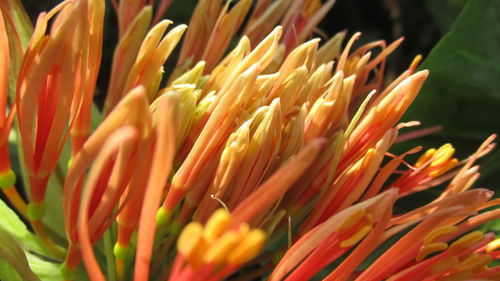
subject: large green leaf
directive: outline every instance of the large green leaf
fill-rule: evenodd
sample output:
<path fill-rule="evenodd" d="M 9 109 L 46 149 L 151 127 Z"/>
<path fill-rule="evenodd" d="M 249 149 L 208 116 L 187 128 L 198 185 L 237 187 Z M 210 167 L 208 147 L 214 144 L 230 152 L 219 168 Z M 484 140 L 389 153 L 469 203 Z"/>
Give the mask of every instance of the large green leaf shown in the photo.
<path fill-rule="evenodd" d="M 426 0 L 425 3 L 433 19 L 435 24 L 442 33 L 443 34 L 448 32 L 465 5 L 468 0 Z"/>
<path fill-rule="evenodd" d="M 59 264 L 57 264 L 45 261 L 32 254 L 27 254 L 27 258 L 31 268 L 35 274 L 39 277 L 41 281 L 63 281 L 59 270 Z"/>
<path fill-rule="evenodd" d="M 26 225 L 22 222 L 15 212 L 8 207 L 1 199 L 0 201 L 0 227 L 6 230 L 25 251 L 31 251 L 48 257 L 52 257 L 52 254 L 45 249 L 40 239 L 27 229 Z"/>
<path fill-rule="evenodd" d="M 45 260 L 41 259 L 37 256 L 29 253 L 27 253 L 27 257 L 30 267 L 35 274 L 39 277 L 41 281 L 62 281 L 63 279 L 60 273 L 60 264 L 56 263 L 49 262 Z M 75 281 L 88 281 L 89 279 L 84 269 L 83 265 L 78 267 L 76 272 Z"/>
<path fill-rule="evenodd" d="M 0 258 L 0 280 L 11 281 L 23 281 L 18 272 L 5 260 Z"/>
<path fill-rule="evenodd" d="M 471 153 L 470 147 L 479 145 L 481 141 L 491 134 L 500 132 L 500 124 L 498 116 L 500 109 L 500 36 L 500 0 L 482 0 L 480 1 L 468 1 L 452 28 L 435 47 L 424 62 L 422 68 L 430 70 L 430 75 L 419 96 L 404 119 L 419 120 L 426 126 L 443 125 L 445 129 L 431 141 L 445 142 L 451 141 L 459 148 Z M 500 154 L 498 151 L 485 160 L 481 169 L 483 173 L 482 183 L 490 187 L 500 186 L 500 182 L 497 176 L 500 171 Z"/>
<path fill-rule="evenodd" d="M 2 263 L 1 267 L 3 273 L 0 276 L 4 280 L 19 280 L 19 275 L 21 278 L 21 280 L 32 281 L 41 281 L 34 273 L 29 266 L 28 261 L 24 252 L 22 248 L 18 244 L 16 240 L 2 227 L 0 227 L 0 258 L 2 259 Z M 6 261 L 11 267 L 5 264 Z M 15 269 L 15 273 L 12 269 Z"/>

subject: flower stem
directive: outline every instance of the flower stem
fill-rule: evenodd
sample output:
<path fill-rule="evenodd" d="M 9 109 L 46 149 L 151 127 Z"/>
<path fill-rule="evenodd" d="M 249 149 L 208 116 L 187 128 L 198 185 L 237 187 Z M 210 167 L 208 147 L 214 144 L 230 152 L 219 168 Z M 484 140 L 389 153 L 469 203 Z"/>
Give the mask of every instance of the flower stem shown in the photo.
<path fill-rule="evenodd" d="M 11 187 L 6 189 L 2 189 L 3 192 L 5 196 L 13 206 L 23 217 L 27 219 L 27 205 L 26 203 L 20 195 L 17 190 L 14 186 Z"/>
<path fill-rule="evenodd" d="M 112 244 L 111 233 L 109 229 L 104 233 L 103 238 L 104 249 L 105 255 L 107 268 L 108 276 L 107 276 L 109 281 L 115 281 L 117 280 L 116 275 L 114 259 L 113 248 Z"/>
<path fill-rule="evenodd" d="M 118 258 L 116 258 L 116 262 L 115 265 L 117 280 L 122 281 L 125 279 L 125 272 L 124 263 L 124 259 Z"/>
<path fill-rule="evenodd" d="M 35 221 L 31 221 L 31 224 L 35 233 L 41 240 L 44 244 L 46 248 L 58 258 L 58 259 L 62 261 L 65 257 L 65 253 L 59 248 L 49 236 L 47 232 L 47 230 L 45 226 L 41 220 L 33 220 Z"/>

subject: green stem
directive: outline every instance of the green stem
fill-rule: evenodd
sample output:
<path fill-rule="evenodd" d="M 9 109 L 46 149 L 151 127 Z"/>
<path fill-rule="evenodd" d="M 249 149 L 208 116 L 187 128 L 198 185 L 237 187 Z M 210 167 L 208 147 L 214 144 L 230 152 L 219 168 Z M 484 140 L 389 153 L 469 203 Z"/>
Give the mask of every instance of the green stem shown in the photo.
<path fill-rule="evenodd" d="M 108 279 L 106 280 L 113 281 L 117 281 L 116 276 L 114 258 L 113 250 L 113 246 L 110 229 L 109 229 L 104 233 L 103 238 L 104 250 L 105 254 Z"/>

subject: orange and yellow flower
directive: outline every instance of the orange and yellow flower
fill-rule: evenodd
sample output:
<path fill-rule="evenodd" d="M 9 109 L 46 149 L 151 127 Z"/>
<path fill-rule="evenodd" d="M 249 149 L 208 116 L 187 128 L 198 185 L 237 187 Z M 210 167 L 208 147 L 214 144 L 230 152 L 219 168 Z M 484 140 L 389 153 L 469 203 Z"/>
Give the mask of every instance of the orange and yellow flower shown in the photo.
<path fill-rule="evenodd" d="M 391 153 L 400 132 L 420 123 L 400 121 L 430 74 L 428 70 L 416 70 L 421 57 L 417 57 L 400 76 L 387 85 L 383 77 L 387 58 L 402 42 L 402 38 L 390 44 L 378 41 L 355 47 L 361 33 L 355 33 L 344 43 L 346 32 L 340 32 L 323 45 L 312 32 L 335 1 L 243 0 L 239 2 L 199 0 L 189 24 L 170 27 L 173 22 L 160 19 L 172 1 L 137 1 L 111 1 L 118 15 L 119 41 L 114 53 L 101 122 L 92 129 L 92 116 L 101 115 L 92 103 L 100 68 L 105 4 L 103 0 L 66 0 L 49 12 L 40 15 L 25 50 L 19 42 L 24 33 L 16 27 L 21 9 L 17 0 L 0 3 L 0 187 L 17 212 L 28 220 L 46 252 L 7 246 L 13 239 L 0 228 L 0 255 L 28 280 L 35 280 L 24 255 L 34 252 L 59 266 L 63 280 L 182 280 L 252 280 L 256 278 L 293 281 L 310 280 L 321 271 L 328 272 L 323 280 L 500 280 L 500 268 L 489 263 L 500 258 L 499 243 L 494 234 L 475 230 L 484 223 L 500 217 L 499 201 L 489 189 L 471 188 L 479 175 L 477 161 L 494 147 L 494 135 L 487 139 L 472 156 L 463 160 L 455 158 L 452 144 L 425 151 L 412 166 L 404 158 L 422 151 L 419 146 L 397 156 Z M 415 209 L 401 213 L 395 206 L 400 198 L 443 184 L 448 184 L 436 199 Z M 22 170 L 13 172 L 7 141 L 10 134 L 19 134 Z M 47 224 L 46 208 L 63 212 L 64 233 Z M 163 67 L 181 41 L 180 52 L 175 68 L 166 75 Z M 22 179 L 28 200 L 19 195 L 21 185 L 16 186 L 16 174 Z M 56 178 L 61 187 L 54 192 L 46 192 Z M 46 204 L 61 196 L 62 206 Z M 405 139 L 423 133 L 415 131 L 406 134 Z M 229 51 L 233 38 L 238 37 L 237 45 Z"/>

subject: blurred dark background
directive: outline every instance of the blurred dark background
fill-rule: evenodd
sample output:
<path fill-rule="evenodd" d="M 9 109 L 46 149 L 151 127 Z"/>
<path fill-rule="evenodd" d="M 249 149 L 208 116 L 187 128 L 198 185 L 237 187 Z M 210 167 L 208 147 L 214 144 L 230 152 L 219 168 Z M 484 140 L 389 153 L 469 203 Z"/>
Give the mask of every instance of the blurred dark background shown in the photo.
<path fill-rule="evenodd" d="M 348 29 L 349 35 L 361 30 L 362 34 L 359 44 L 376 40 L 384 39 L 390 42 L 403 36 L 405 37 L 405 43 L 390 57 L 389 70 L 393 76 L 408 66 L 414 56 L 418 54 L 427 55 L 433 47 L 447 30 L 447 28 L 442 28 L 441 20 L 435 18 L 431 10 L 436 8 L 433 2 L 444 2 L 440 0 L 433 1 L 389 0 L 337 0 L 337 2 L 318 27 L 329 36 L 333 36 L 337 32 Z M 112 53 L 117 40 L 117 33 L 116 14 L 107 0 L 105 27 L 104 51 L 99 88 L 103 93 L 107 89 L 108 75 L 111 64 Z M 171 19 L 177 24 L 189 22 L 190 15 L 198 0 L 176 0 L 167 11 L 165 18 Z M 51 10 L 60 0 L 48 0 L 44 1 L 34 0 L 22 0 L 31 19 L 34 23 L 39 12 Z M 461 10 L 457 8 L 454 15 L 450 16 L 450 22 L 444 25 L 450 25 Z"/>

